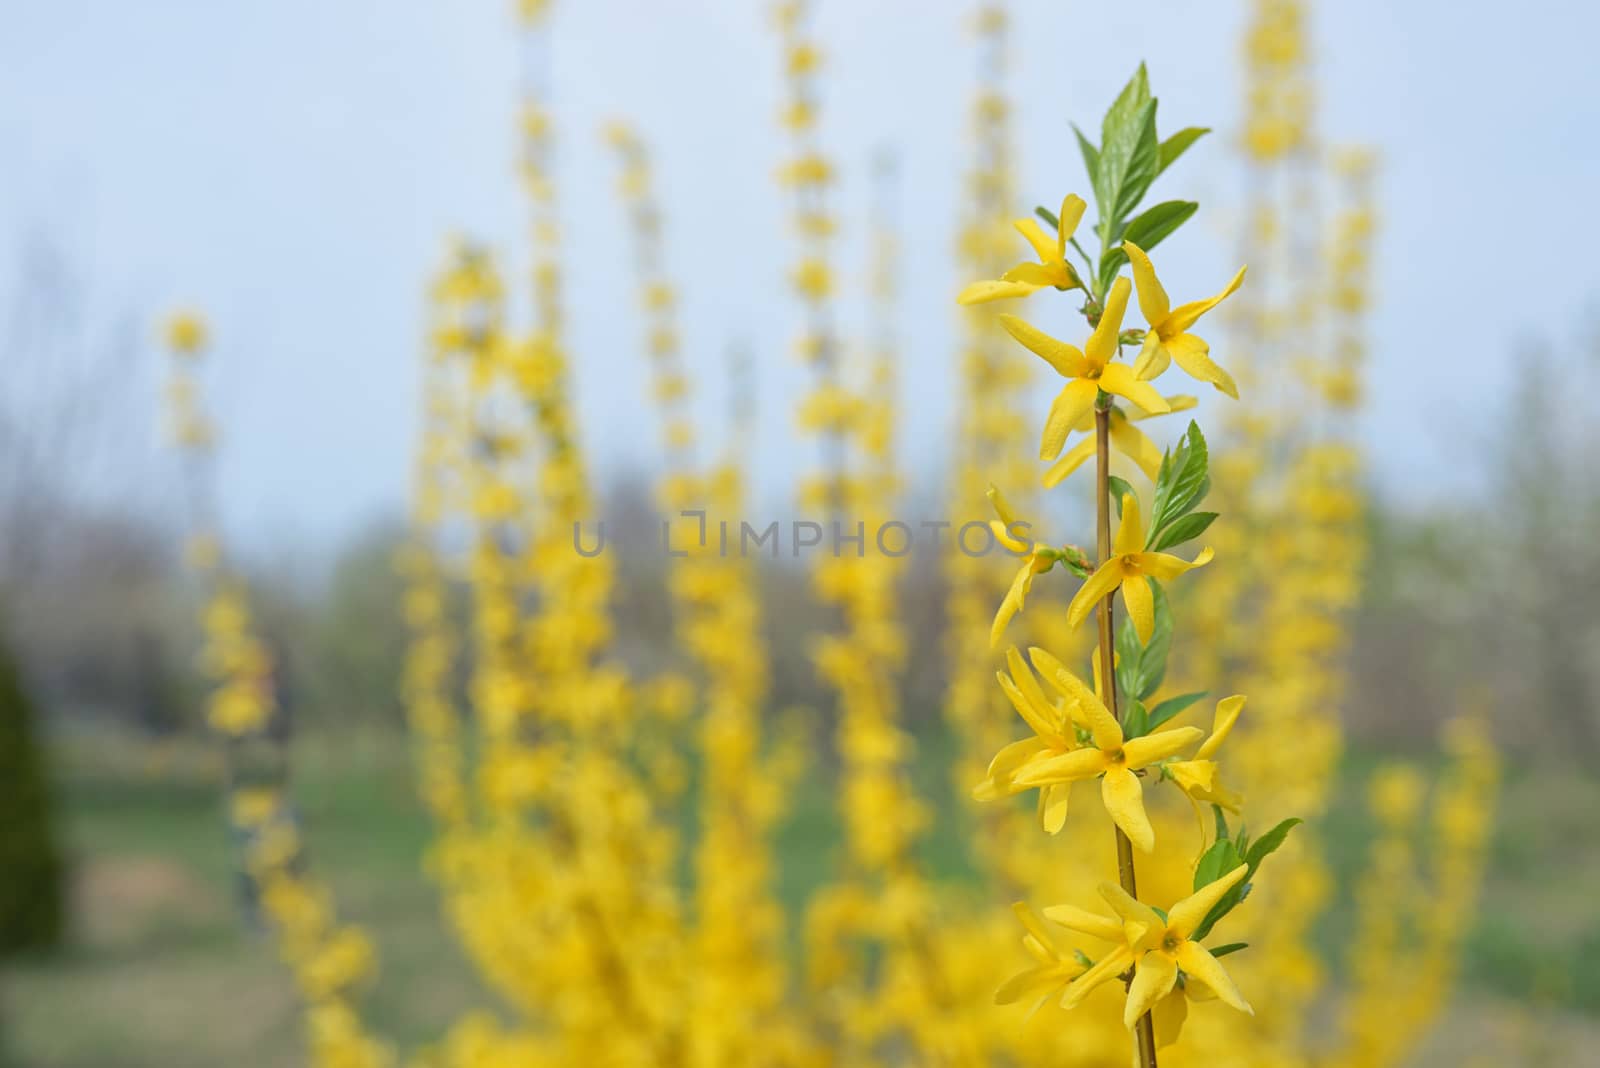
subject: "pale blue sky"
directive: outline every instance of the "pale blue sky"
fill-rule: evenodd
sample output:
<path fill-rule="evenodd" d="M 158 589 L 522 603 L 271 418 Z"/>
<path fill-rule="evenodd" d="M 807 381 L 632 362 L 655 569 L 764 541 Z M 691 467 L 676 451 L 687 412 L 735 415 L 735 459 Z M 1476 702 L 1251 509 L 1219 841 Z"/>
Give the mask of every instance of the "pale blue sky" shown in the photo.
<path fill-rule="evenodd" d="M 205 307 L 219 336 L 216 398 L 226 423 L 225 510 L 235 533 L 314 540 L 344 532 L 404 499 L 413 435 L 422 287 L 454 229 L 513 248 L 525 215 L 511 168 L 519 54 L 506 0 L 57 0 L 10 9 L 0 41 L 0 236 L 7 244 L 38 218 L 55 220 L 90 260 L 103 306 L 158 314 L 179 301 Z M 1445 460 L 1453 436 L 1498 414 L 1516 340 L 1538 331 L 1568 341 L 1600 288 L 1594 211 L 1583 209 L 1600 186 L 1592 39 L 1600 21 L 1589 4 L 1526 0 L 1515 8 L 1460 0 L 1324 0 L 1315 16 L 1325 138 L 1372 143 L 1383 153 L 1383 225 L 1368 438 L 1386 490 L 1460 488 L 1462 464 Z M 736 337 L 755 344 L 766 433 L 755 450 L 760 486 L 775 509 L 811 453 L 788 433 L 788 406 L 805 373 L 787 354 L 796 314 L 778 285 L 792 255 L 772 174 L 783 148 L 773 122 L 779 94 L 777 47 L 763 4 L 742 0 L 566 0 L 554 20 L 572 350 L 586 438 L 602 470 L 649 462 L 650 443 L 622 221 L 598 125 L 611 116 L 631 117 L 655 144 L 671 264 L 686 298 L 684 329 L 708 427 L 721 425 L 723 352 Z M 952 226 L 966 164 L 964 118 L 974 79 L 963 0 L 821 0 L 819 30 L 830 54 L 823 129 L 846 174 L 838 206 L 857 231 L 871 200 L 864 167 L 875 145 L 891 141 L 903 158 L 906 269 L 899 325 L 906 352 L 906 454 L 937 461 L 955 397 Z M 1139 59 L 1149 62 L 1165 129 L 1197 123 L 1230 128 L 1238 113 L 1237 43 L 1244 2 L 1101 4 L 1018 0 L 1013 90 L 1019 102 L 1021 185 L 1029 205 L 1083 184 L 1067 121 L 1091 126 Z M 1171 190 L 1202 200 L 1202 216 L 1164 251 L 1170 288 L 1209 293 L 1231 272 L 1238 171 L 1223 139 L 1197 147 Z M 149 370 L 129 373 L 127 404 L 155 404 Z M 846 244 L 844 269 L 861 277 L 860 244 Z"/>

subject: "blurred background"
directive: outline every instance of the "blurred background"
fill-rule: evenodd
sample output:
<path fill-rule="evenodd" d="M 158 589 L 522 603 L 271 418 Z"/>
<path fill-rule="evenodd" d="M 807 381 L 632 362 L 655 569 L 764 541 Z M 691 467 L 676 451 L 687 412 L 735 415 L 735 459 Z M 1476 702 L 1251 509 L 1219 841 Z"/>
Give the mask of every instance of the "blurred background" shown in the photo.
<path fill-rule="evenodd" d="M 294 990 L 262 936 L 239 921 L 220 799 L 221 758 L 206 731 L 192 583 L 183 576 L 180 466 L 161 441 L 161 318 L 175 305 L 202 307 L 212 325 L 220 526 L 250 582 L 294 735 L 295 796 L 323 875 L 384 948 L 370 1019 L 403 1047 L 431 1039 L 484 993 L 437 917 L 436 890 L 417 875 L 429 828 L 414 788 L 399 692 L 407 639 L 393 557 L 405 537 L 428 285 L 452 233 L 506 241 L 506 276 L 526 268 L 511 239 L 525 223 L 512 135 L 524 62 L 506 3 L 66 1 L 10 9 L 0 39 L 0 614 L 11 665 L 1 667 L 0 810 L 42 896 L 0 896 L 0 1063 L 43 1067 L 300 1063 Z M 1370 564 L 1353 632 L 1342 784 L 1357 799 L 1373 766 L 1395 754 L 1430 762 L 1439 726 L 1462 697 L 1486 713 L 1506 765 L 1482 907 L 1462 946 L 1460 988 L 1413 1063 L 1445 1066 L 1490 1043 L 1514 1064 L 1600 1064 L 1600 826 L 1600 487 L 1591 399 L 1600 383 L 1600 221 L 1584 206 L 1600 183 L 1592 7 L 1578 3 L 1342 0 L 1308 6 L 1320 136 L 1375 150 L 1380 227 L 1372 263 L 1369 390 L 1356 435 L 1366 455 Z M 553 13 L 548 94 L 562 126 L 558 162 L 576 412 L 607 517 L 650 517 L 657 458 L 640 358 L 627 230 L 600 127 L 623 117 L 650 135 L 700 424 L 715 443 L 738 409 L 755 413 L 746 466 L 757 524 L 794 515 L 794 484 L 816 458 L 789 430 L 789 404 L 807 372 L 793 357 L 784 193 L 771 179 L 785 146 L 775 121 L 783 89 L 764 5 L 714 0 L 588 0 Z M 966 4 L 859 0 L 819 5 L 814 33 L 829 46 L 827 141 L 839 167 L 840 290 L 866 289 L 874 153 L 898 159 L 900 451 L 915 515 L 938 513 L 959 401 L 956 243 L 972 86 Z M 1163 127 L 1215 126 L 1185 163 L 1202 214 L 1166 252 L 1163 273 L 1208 280 L 1232 273 L 1248 189 L 1237 143 L 1247 2 L 1092 5 L 1016 0 L 1010 65 L 1019 213 L 1083 181 L 1069 120 L 1090 126 L 1142 58 L 1162 99 Z M 780 833 L 780 892 L 793 908 L 819 883 L 838 822 L 824 787 L 800 797 Z M 670 606 L 658 556 L 622 562 L 617 647 L 636 663 L 657 662 Z M 818 617 L 804 608 L 771 615 L 775 709 L 819 701 L 805 646 Z M 942 782 L 939 657 L 929 652 L 908 673 L 904 716 L 931 759 L 916 774 Z M 1363 805 L 1333 803 L 1322 832 L 1339 879 L 1354 879 L 1368 833 Z M 907 588 L 904 616 L 912 649 L 939 649 L 942 589 L 933 578 Z M 804 570 L 779 560 L 761 574 L 769 603 L 806 604 Z M 841 310 L 845 333 L 872 329 L 856 301 Z M 1337 908 L 1319 938 L 1333 957 L 1342 939 Z"/>

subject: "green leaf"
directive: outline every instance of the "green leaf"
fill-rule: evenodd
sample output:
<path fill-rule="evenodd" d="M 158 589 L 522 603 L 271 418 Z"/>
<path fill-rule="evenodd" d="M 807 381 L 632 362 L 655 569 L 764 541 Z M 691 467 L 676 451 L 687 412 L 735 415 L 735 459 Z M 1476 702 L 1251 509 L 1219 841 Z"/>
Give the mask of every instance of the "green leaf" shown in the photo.
<path fill-rule="evenodd" d="M 1129 241 L 1148 252 L 1157 246 L 1197 212 L 1199 206 L 1197 201 L 1168 201 L 1154 205 L 1129 222 L 1122 236 L 1123 240 Z M 1113 251 L 1126 258 L 1119 248 Z"/>
<path fill-rule="evenodd" d="M 1108 487 L 1111 499 L 1115 506 L 1118 517 L 1122 516 L 1124 495 L 1134 494 L 1132 488 L 1127 481 L 1116 476 L 1108 476 Z"/>
<path fill-rule="evenodd" d="M 1217 947 L 1207 947 L 1212 957 L 1219 958 L 1239 951 L 1248 947 L 1249 943 L 1245 942 L 1236 942 L 1227 944 Z"/>
<path fill-rule="evenodd" d="M 1098 206 L 1104 201 L 1100 171 L 1100 152 L 1074 124 L 1073 129 Z"/>
<path fill-rule="evenodd" d="M 1244 863 L 1231 840 L 1224 838 L 1216 842 L 1202 858 L 1201 869 L 1197 869 L 1195 886 L 1196 890 L 1223 877 Z M 1207 914 L 1205 918 L 1190 935 L 1191 940 L 1199 941 L 1208 936 L 1214 925 L 1248 896 L 1251 887 L 1247 876 L 1224 894 Z M 1206 871 L 1209 876 L 1204 883 L 1200 880 L 1202 870 Z M 1214 867 L 1206 867 L 1209 860 Z"/>
<path fill-rule="evenodd" d="M 1210 512 L 1195 512 L 1181 517 L 1159 532 L 1147 547 L 1151 551 L 1161 551 L 1184 543 L 1197 537 L 1205 531 L 1217 517 L 1218 513 Z"/>
<path fill-rule="evenodd" d="M 1121 241 L 1130 241 L 1148 253 L 1196 213 L 1199 204 L 1191 201 L 1168 201 L 1153 206 L 1129 222 L 1114 244 L 1107 248 L 1098 271 L 1103 288 L 1108 288 L 1128 259 L 1121 246 Z"/>
<path fill-rule="evenodd" d="M 1103 243 L 1109 245 L 1113 231 L 1124 216 L 1125 186 L 1132 188 L 1141 182 L 1146 189 L 1159 162 L 1159 144 L 1148 145 L 1154 138 L 1155 101 L 1150 96 L 1147 71 L 1142 63 L 1104 117 L 1098 163 L 1096 193 L 1100 214 L 1099 227 Z"/>
<path fill-rule="evenodd" d="M 1216 836 L 1219 840 L 1229 838 L 1231 833 L 1228 827 L 1225 811 L 1219 805 L 1213 804 L 1212 807 L 1216 832 Z"/>
<path fill-rule="evenodd" d="M 1157 532 L 1193 508 L 1203 497 L 1209 485 L 1207 444 L 1197 424 L 1191 420 L 1184 438 L 1173 451 L 1170 462 L 1164 465 L 1155 490 L 1151 516 L 1151 531 Z"/>
<path fill-rule="evenodd" d="M 1304 821 L 1298 818 L 1288 818 L 1279 823 L 1252 843 L 1244 859 L 1249 864 L 1249 876 L 1253 876 L 1265 858 L 1282 846 L 1292 828 Z"/>
<path fill-rule="evenodd" d="M 1212 131 L 1208 128 L 1196 127 L 1187 127 L 1161 142 L 1159 149 L 1159 159 L 1158 174 L 1165 171 L 1199 139 L 1206 134 Z"/>
<path fill-rule="evenodd" d="M 1133 696 L 1137 696 L 1140 679 L 1140 662 L 1144 653 L 1131 620 L 1124 615 L 1114 644 L 1117 657 L 1115 672 L 1117 685 L 1120 692 Z"/>
<path fill-rule="evenodd" d="M 1136 699 L 1130 699 L 1122 716 L 1122 727 L 1126 738 L 1134 738 L 1141 737 L 1148 733 L 1150 728 L 1148 711 L 1142 702 Z"/>
<path fill-rule="evenodd" d="M 1197 892 L 1207 885 L 1216 881 L 1239 866 L 1244 861 L 1238 855 L 1232 841 L 1226 837 L 1221 837 L 1203 854 L 1196 869 L 1193 881 L 1193 890 Z"/>
<path fill-rule="evenodd" d="M 1151 101 L 1147 69 L 1142 62 L 1108 110 L 1102 121 L 1101 160 L 1104 161 L 1105 152 L 1120 139 L 1127 140 L 1136 133 L 1140 114 Z"/>
<path fill-rule="evenodd" d="M 1152 99 L 1141 115 L 1142 123 L 1123 177 L 1114 218 L 1119 221 L 1126 219 L 1138 206 L 1159 172 L 1159 143 L 1156 130 L 1157 101 Z"/>
<path fill-rule="evenodd" d="M 1131 619 L 1125 613 L 1120 623 L 1115 641 L 1116 661 L 1116 683 L 1119 691 L 1132 700 L 1143 701 L 1151 696 L 1160 686 L 1165 676 L 1173 631 L 1173 619 L 1168 600 L 1159 583 L 1146 578 L 1151 588 L 1154 605 L 1154 626 L 1149 644 L 1141 644 Z"/>
<path fill-rule="evenodd" d="M 1149 729 L 1153 731 L 1184 711 L 1206 696 L 1206 691 L 1199 691 L 1170 698 L 1157 704 L 1149 713 Z"/>
<path fill-rule="evenodd" d="M 1047 208 L 1043 206 L 1037 206 L 1034 210 L 1035 214 L 1041 218 L 1049 227 L 1053 231 L 1059 231 L 1059 221 L 1057 216 Z"/>
<path fill-rule="evenodd" d="M 1169 601 L 1161 585 L 1152 579 L 1146 578 L 1152 592 L 1154 615 L 1153 631 L 1149 643 L 1143 646 L 1139 661 L 1136 687 L 1129 692 L 1143 701 L 1157 691 L 1164 680 L 1174 627 L 1174 623 Z"/>

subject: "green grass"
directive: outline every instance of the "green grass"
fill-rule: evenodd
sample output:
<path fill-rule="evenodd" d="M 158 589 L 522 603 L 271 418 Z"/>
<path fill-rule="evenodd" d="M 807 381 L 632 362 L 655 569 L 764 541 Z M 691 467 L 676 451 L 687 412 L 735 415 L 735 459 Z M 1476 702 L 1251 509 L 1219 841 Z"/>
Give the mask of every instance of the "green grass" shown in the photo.
<path fill-rule="evenodd" d="M 209 1068 L 221 1064 L 288 1068 L 303 1062 L 293 990 L 266 937 L 241 925 L 220 810 L 217 769 L 207 746 L 185 745 L 165 755 L 125 739 L 79 740 L 57 752 L 59 794 L 77 890 L 73 941 L 55 957 L 17 963 L 0 984 L 0 1025 L 15 1062 L 28 1068 Z M 410 1051 L 435 1038 L 467 1007 L 492 1004 L 441 921 L 436 893 L 419 871 L 431 832 L 414 794 L 406 747 L 392 739 L 308 739 L 297 746 L 295 789 L 316 870 L 332 884 L 345 916 L 371 928 L 383 953 L 382 975 L 365 1004 L 375 1029 Z M 1600 827 L 1588 816 L 1600 807 L 1600 783 L 1573 775 L 1547 776 L 1523 771 L 1508 778 L 1480 918 L 1464 947 L 1463 1025 L 1445 1028 L 1437 1063 L 1453 1063 L 1449 1045 L 1484 1020 L 1522 1020 L 1514 1004 L 1536 1004 L 1586 1040 L 1598 1029 L 1575 1014 L 1600 1014 L 1600 912 L 1592 904 L 1600 879 Z M 778 891 L 792 911 L 835 874 L 839 851 L 835 797 L 824 768 L 807 775 L 778 838 Z M 962 879 L 967 869 L 962 830 L 969 819 L 948 788 L 943 741 L 926 739 L 915 778 L 923 797 L 942 798 L 922 859 L 942 879 Z M 1344 800 L 1316 830 L 1343 886 L 1363 862 L 1369 829 L 1360 804 Z M 1337 900 L 1319 928 L 1320 943 L 1337 971 L 1353 917 Z M 1376 760 L 1359 755 L 1348 761 L 1341 796 L 1356 799 Z"/>

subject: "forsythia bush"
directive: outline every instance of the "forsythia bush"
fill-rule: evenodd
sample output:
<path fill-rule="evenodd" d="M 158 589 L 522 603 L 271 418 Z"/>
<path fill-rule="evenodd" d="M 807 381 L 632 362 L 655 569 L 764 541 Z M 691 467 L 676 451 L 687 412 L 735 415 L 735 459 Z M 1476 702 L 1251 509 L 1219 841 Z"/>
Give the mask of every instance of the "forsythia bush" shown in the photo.
<path fill-rule="evenodd" d="M 882 535 L 904 493 L 895 444 L 892 191 L 884 175 L 872 296 L 879 336 L 859 347 L 839 331 L 834 165 L 824 149 L 824 55 L 805 2 L 779 4 L 786 188 L 797 249 L 788 276 L 802 324 L 794 349 L 812 375 L 795 415 L 822 459 L 799 501 L 834 552 L 818 552 L 810 583 L 830 622 L 806 648 L 836 720 L 841 855 L 835 874 L 795 918 L 777 900 L 774 836 L 808 761 L 803 732 L 773 730 L 763 591 L 754 555 L 740 550 L 748 422 L 719 453 L 689 417 L 692 381 L 647 140 L 623 122 L 606 129 L 631 230 L 643 373 L 656 406 L 675 667 L 643 677 L 615 655 L 611 606 L 614 578 L 574 411 L 563 307 L 549 4 L 519 4 L 528 57 L 520 133 L 532 266 L 520 301 L 489 248 L 458 241 L 433 286 L 410 539 L 399 558 L 411 644 L 402 686 L 435 841 L 427 862 L 447 919 L 498 1003 L 464 1017 L 412 1063 L 433 1068 L 564 1065 L 1365 1065 L 1397 1065 L 1440 1007 L 1472 908 L 1497 778 L 1495 753 L 1471 718 L 1452 727 L 1441 775 L 1394 763 L 1369 784 L 1376 835 L 1360 886 L 1348 990 L 1333 988 L 1309 939 L 1332 894 L 1317 835 L 1342 746 L 1337 713 L 1362 556 L 1361 457 L 1349 427 L 1362 387 L 1375 162 L 1357 151 L 1336 158 L 1343 199 L 1329 239 L 1297 210 L 1322 192 L 1301 3 L 1259 0 L 1247 37 L 1244 156 L 1261 176 L 1240 240 L 1255 265 L 1196 301 L 1151 256 L 1199 210 L 1191 200 L 1144 201 L 1155 184 L 1208 130 L 1157 134 L 1157 104 L 1142 66 L 1079 149 L 1087 175 L 1054 209 L 1016 215 L 1004 5 L 980 3 L 970 188 L 956 251 L 972 283 L 961 294 L 960 419 L 954 439 L 949 527 L 990 537 L 1004 554 L 947 553 L 946 721 L 960 822 L 940 825 L 910 776 L 920 756 L 900 704 L 912 655 L 899 600 L 913 566 Z M 217 540 L 207 461 L 215 438 L 195 376 L 207 329 L 187 313 L 171 321 L 173 431 L 188 460 L 214 725 L 229 753 L 230 804 L 247 898 L 270 926 L 305 998 L 312 1062 L 342 1068 L 395 1062 L 362 1019 L 358 994 L 377 966 L 369 936 L 340 919 L 301 842 L 286 783 L 272 659 Z M 1034 532 L 1048 492 L 1089 504 L 1094 523 L 1085 547 Z M 947 886 L 920 859 L 928 835 L 962 833 L 978 879 Z M 1061 339 L 1000 308 L 1057 296 L 1084 316 L 1081 331 Z M 1155 385 L 1188 379 L 1223 397 L 1213 433 L 1168 418 L 1201 402 Z M 1032 453 L 1033 355 L 1058 378 Z M 532 322 L 519 328 L 507 308 L 527 303 Z M 1172 427 L 1165 449 L 1146 432 Z"/>

